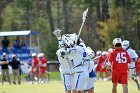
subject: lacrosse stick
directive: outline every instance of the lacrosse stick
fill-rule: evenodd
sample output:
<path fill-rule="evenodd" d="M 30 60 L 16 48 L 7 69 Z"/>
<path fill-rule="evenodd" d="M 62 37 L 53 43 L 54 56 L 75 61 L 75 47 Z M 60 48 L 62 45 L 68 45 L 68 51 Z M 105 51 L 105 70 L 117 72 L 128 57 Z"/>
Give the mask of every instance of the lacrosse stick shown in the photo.
<path fill-rule="evenodd" d="M 63 30 L 56 28 L 53 33 L 57 38 L 59 40 L 61 40 L 61 31 Z"/>
<path fill-rule="evenodd" d="M 77 37 L 77 42 L 78 40 L 78 39 L 81 33 L 84 23 L 85 23 L 88 11 L 88 7 L 83 13 L 82 23 Z"/>

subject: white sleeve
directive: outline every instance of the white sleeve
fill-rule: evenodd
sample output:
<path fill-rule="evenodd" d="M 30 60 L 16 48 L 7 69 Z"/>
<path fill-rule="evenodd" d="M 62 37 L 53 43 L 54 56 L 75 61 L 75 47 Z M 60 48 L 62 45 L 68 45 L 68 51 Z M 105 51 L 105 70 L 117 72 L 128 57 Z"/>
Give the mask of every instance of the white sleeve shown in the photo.
<path fill-rule="evenodd" d="M 130 57 L 131 59 L 136 58 L 138 57 L 137 53 L 133 50 L 131 48 Z"/>
<path fill-rule="evenodd" d="M 57 56 L 61 56 L 61 53 L 59 48 L 56 53 Z"/>

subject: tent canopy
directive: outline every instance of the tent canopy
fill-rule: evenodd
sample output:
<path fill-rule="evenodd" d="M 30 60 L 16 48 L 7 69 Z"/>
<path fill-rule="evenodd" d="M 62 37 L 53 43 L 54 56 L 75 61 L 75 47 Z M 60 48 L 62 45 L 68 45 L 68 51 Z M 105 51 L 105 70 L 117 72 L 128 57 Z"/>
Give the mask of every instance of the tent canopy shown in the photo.
<path fill-rule="evenodd" d="M 0 32 L 0 36 L 18 36 L 29 35 L 34 34 L 32 35 L 40 34 L 37 32 L 32 32 L 29 30 L 24 30 L 22 31 L 12 31 L 4 32 Z"/>

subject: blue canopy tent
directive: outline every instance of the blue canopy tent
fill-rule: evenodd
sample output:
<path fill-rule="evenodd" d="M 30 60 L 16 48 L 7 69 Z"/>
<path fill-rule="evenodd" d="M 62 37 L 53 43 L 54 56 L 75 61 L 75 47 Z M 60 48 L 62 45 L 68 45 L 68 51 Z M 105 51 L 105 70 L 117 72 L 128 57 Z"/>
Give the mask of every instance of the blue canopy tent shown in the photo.
<path fill-rule="evenodd" d="M 36 52 L 40 50 L 40 46 L 39 45 L 40 41 L 39 43 L 39 32 L 34 32 L 30 30 L 24 30 L 22 31 L 14 31 L 0 32 L 0 37 L 5 36 L 29 36 L 29 47 L 25 50 L 20 50 L 16 51 L 10 50 L 7 51 L 8 57 L 11 58 L 11 54 L 17 54 L 18 57 L 19 55 L 20 60 L 28 60 L 29 54 L 35 51 L 32 50 L 34 50 L 32 46 L 32 35 L 35 35 L 37 39 L 37 47 L 36 45 L 37 49 L 35 50 Z M 2 55 L 2 51 L 1 50 L 0 55 Z"/>

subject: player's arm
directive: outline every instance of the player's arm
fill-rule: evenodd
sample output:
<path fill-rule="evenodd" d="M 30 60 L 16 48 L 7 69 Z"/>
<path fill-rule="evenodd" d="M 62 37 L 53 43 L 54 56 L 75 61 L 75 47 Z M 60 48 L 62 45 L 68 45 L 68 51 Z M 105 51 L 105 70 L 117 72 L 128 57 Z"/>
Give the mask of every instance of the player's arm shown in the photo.
<path fill-rule="evenodd" d="M 133 50 L 132 49 L 131 56 L 132 54 L 131 60 L 132 62 L 136 62 L 136 61 L 138 57 L 137 53 Z"/>

